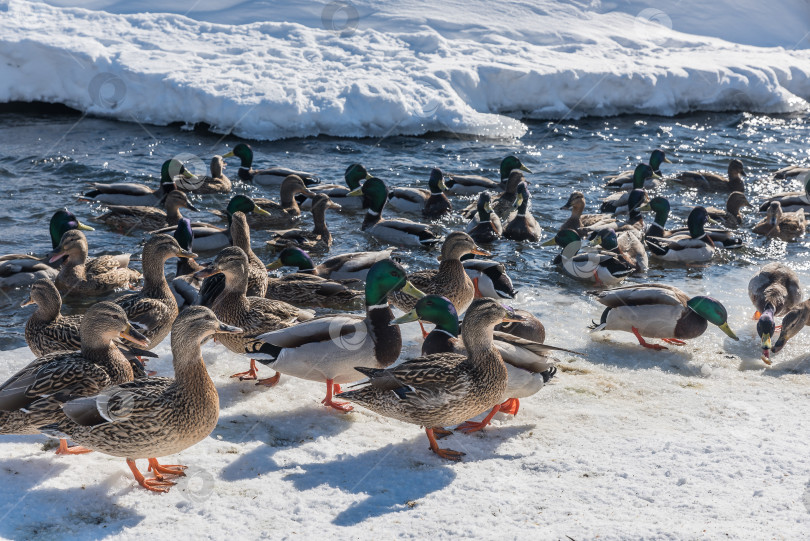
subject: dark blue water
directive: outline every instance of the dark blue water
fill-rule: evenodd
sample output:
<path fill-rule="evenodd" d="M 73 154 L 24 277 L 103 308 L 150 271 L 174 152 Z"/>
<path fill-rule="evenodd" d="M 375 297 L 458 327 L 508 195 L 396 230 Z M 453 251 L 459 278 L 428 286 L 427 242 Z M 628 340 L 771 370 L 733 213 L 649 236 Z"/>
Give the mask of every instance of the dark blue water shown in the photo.
<path fill-rule="evenodd" d="M 662 148 L 674 163 L 661 169 L 666 174 L 689 169 L 705 169 L 725 172 L 730 158 L 740 157 L 748 171 L 746 195 L 753 202 L 772 192 L 799 188 L 796 181 L 769 181 L 772 171 L 789 164 L 810 164 L 810 130 L 807 116 L 780 116 L 737 113 L 701 114 L 676 117 L 629 117 L 529 123 L 530 130 L 521 140 L 495 141 L 443 133 L 420 137 L 388 137 L 380 139 L 343 139 L 326 137 L 251 143 L 255 153 L 254 167 L 278 165 L 319 173 L 324 182 L 340 182 L 347 164 L 358 161 L 391 185 L 425 185 L 430 168 L 437 166 L 450 173 L 486 175 L 494 179 L 502 156 L 516 153 L 532 171 L 533 212 L 543 227 L 552 230 L 569 214 L 558 209 L 573 189 L 584 191 L 592 213 L 597 210 L 604 176 L 647 160 L 651 149 Z M 198 156 L 206 167 L 212 155 L 225 153 L 240 140 L 203 131 L 185 131 L 178 126 L 160 127 L 63 114 L 0 112 L 0 171 L 4 203 L 0 218 L 0 253 L 25 252 L 43 254 L 51 249 L 46 223 L 57 208 L 66 206 L 86 223 L 103 208 L 75 200 L 90 182 L 140 182 L 155 186 L 163 160 L 181 154 Z M 687 280 L 707 280 L 719 287 L 732 283 L 744 289 L 753 266 L 772 259 L 787 260 L 800 271 L 810 268 L 805 242 L 787 244 L 754 238 L 742 228 L 749 247 L 717 256 L 714 265 L 706 269 L 651 269 L 649 277 L 677 283 Z M 507 263 L 516 285 L 534 289 L 535 296 L 554 289 L 582 295 L 583 286 L 561 275 L 549 264 L 557 249 L 505 241 L 490 247 L 497 259 Z M 27 291 L 6 291 L 0 295 L 0 350 L 24 345 L 23 326 L 32 308 L 18 308 Z M 335 237 L 332 253 L 380 247 L 376 242 L 359 233 L 362 214 L 331 213 L 326 215 Z M 88 234 L 91 254 L 140 251 L 141 236 L 125 237 L 94 223 L 97 231 Z M 672 202 L 671 226 L 683 220 L 689 211 L 684 205 L 709 204 L 723 207 L 725 195 L 696 196 L 695 192 L 668 185 L 661 190 Z M 435 253 L 421 251 L 404 256 L 403 262 L 413 269 L 435 265 Z M 202 209 L 225 208 L 229 195 L 192 196 L 195 204 Z M 234 191 L 278 198 L 271 188 L 238 184 Z M 254 231 L 254 251 L 267 262 L 273 256 L 263 248 L 267 233 Z M 185 212 L 193 220 L 218 222 L 212 214 Z M 441 222 L 447 230 L 461 228 L 464 222 L 458 217 Z M 238 163 L 231 159 L 225 173 L 234 179 Z M 745 218 L 748 227 L 761 218 L 752 212 Z M 311 218 L 306 212 L 302 224 L 311 226 Z M 458 201 L 456 209 L 467 203 Z"/>

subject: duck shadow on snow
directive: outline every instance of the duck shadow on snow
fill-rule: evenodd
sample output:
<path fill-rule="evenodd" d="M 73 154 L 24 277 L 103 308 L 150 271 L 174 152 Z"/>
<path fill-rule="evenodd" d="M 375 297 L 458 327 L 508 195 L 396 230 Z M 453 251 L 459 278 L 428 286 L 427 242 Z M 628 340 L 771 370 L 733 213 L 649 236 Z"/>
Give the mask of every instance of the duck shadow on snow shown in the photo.
<path fill-rule="evenodd" d="M 648 342 L 664 345 L 669 349 L 658 351 L 645 348 L 635 343 L 619 341 L 617 337 L 621 332 L 613 336 L 605 334 L 597 338 L 592 336 L 592 340 L 586 347 L 576 349 L 587 355 L 584 360 L 590 363 L 632 370 L 657 368 L 665 372 L 686 376 L 701 376 L 701 370 L 702 362 L 698 353 L 691 349 L 689 345 L 681 346 L 665 344 L 659 340 L 648 340 Z M 726 348 L 728 344 L 724 343 L 718 347 Z"/>
<path fill-rule="evenodd" d="M 241 455 L 223 469 L 220 475 L 223 480 L 230 481 L 253 478 L 257 475 L 281 469 L 272 458 L 277 451 L 302 444 L 320 437 L 334 436 L 351 428 L 353 417 L 359 413 L 344 414 L 318 405 L 312 405 L 281 413 L 272 416 L 244 414 L 221 417 L 211 437 L 237 444 L 248 442 L 261 442 L 265 444 Z"/>
<path fill-rule="evenodd" d="M 337 513 L 331 523 L 340 526 L 354 526 L 369 518 L 410 509 L 408 503 L 443 489 L 451 484 L 457 475 L 455 464 L 440 458 L 429 451 L 427 439 L 422 431 L 413 439 L 372 450 L 353 456 L 340 456 L 331 461 L 297 465 L 304 471 L 288 474 L 285 479 L 291 481 L 297 490 L 309 490 L 321 485 L 326 485 L 347 493 L 367 495 L 366 499 L 353 504 Z M 520 456 L 496 454 L 497 447 L 505 441 L 527 431 L 535 429 L 535 425 L 523 425 L 491 428 L 475 435 L 456 434 L 438 441 L 440 446 L 466 452 L 461 464 L 493 459 L 513 460 Z M 337 506 L 339 500 L 333 500 Z"/>
<path fill-rule="evenodd" d="M 146 518 L 135 510 L 117 505 L 110 505 L 110 491 L 112 480 L 94 485 L 83 485 L 41 489 L 33 488 L 47 477 L 59 474 L 70 466 L 70 457 L 4 460 L 2 464 L 4 493 L 14 495 L 0 506 L 0 538 L 16 540 L 67 538 L 101 539 L 121 532 L 136 525 Z"/>
<path fill-rule="evenodd" d="M 787 375 L 804 374 L 810 374 L 810 356 L 804 355 L 800 355 L 792 359 L 779 359 L 778 357 L 772 358 L 773 364 L 770 368 L 764 371 L 764 375 L 774 377 L 782 377 Z"/>

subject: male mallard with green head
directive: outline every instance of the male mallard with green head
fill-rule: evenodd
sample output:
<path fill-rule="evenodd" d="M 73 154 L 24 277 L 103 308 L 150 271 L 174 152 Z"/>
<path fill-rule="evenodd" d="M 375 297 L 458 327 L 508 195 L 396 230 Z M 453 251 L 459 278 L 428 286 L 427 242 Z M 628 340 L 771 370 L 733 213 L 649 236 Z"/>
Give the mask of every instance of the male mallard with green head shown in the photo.
<path fill-rule="evenodd" d="M 319 180 L 314 174 L 301 171 L 297 171 L 281 167 L 258 170 L 252 169 L 254 154 L 250 146 L 244 143 L 240 143 L 234 146 L 233 150 L 223 155 L 222 158 L 237 157 L 240 159 L 240 167 L 238 171 L 239 178 L 244 181 L 267 186 L 277 186 L 283 183 L 284 180 L 291 175 L 295 175 L 301 178 L 307 185 L 318 184 Z"/>
<path fill-rule="evenodd" d="M 750 280 L 748 286 L 749 297 L 756 309 L 754 317 L 757 321 L 757 333 L 761 340 L 762 354 L 761 358 L 766 364 L 770 364 L 770 352 L 772 344 L 772 339 L 776 331 L 774 317 L 783 316 L 796 305 L 802 301 L 803 294 L 798 275 L 792 269 L 781 263 L 775 262 L 763 266 Z"/>

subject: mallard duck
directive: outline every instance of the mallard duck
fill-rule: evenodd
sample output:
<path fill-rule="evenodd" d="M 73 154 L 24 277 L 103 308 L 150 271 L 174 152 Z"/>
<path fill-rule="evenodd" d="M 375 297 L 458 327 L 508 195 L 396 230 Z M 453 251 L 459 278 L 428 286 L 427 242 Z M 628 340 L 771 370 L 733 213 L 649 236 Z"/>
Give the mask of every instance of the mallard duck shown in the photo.
<path fill-rule="evenodd" d="M 734 191 L 730 194 L 727 200 L 725 209 L 721 209 L 714 207 L 708 207 L 707 210 L 709 217 L 729 228 L 738 228 L 742 223 L 742 218 L 741 207 L 753 207 L 753 205 L 748 201 L 743 192 Z"/>
<path fill-rule="evenodd" d="M 807 172 L 799 174 L 796 178 L 800 181 L 802 186 L 804 186 L 804 191 L 785 192 L 776 194 L 770 197 L 758 207 L 760 212 L 766 212 L 771 202 L 777 201 L 780 203 L 784 212 L 794 212 L 800 208 L 804 209 L 806 213 L 810 213 L 810 169 Z"/>
<path fill-rule="evenodd" d="M 230 199 L 229 203 L 224 212 L 216 210 L 211 212 L 217 215 L 226 217 L 229 225 L 226 229 L 203 223 L 191 223 L 193 235 L 193 250 L 199 252 L 209 252 L 219 250 L 232 244 L 231 222 L 234 213 L 239 212 L 247 214 L 252 213 L 262 216 L 269 215 L 266 211 L 257 206 L 254 200 L 244 195 L 236 195 Z M 168 227 L 151 232 L 152 234 L 161 233 L 171 234 L 176 228 Z"/>
<path fill-rule="evenodd" d="M 683 185 L 713 192 L 722 191 L 731 192 L 736 191 L 741 192 L 745 191 L 742 177 L 746 175 L 742 162 L 737 159 L 733 159 L 729 162 L 728 169 L 728 176 L 727 178 L 715 173 L 690 171 L 678 173 L 673 177 Z"/>
<path fill-rule="evenodd" d="M 356 381 L 363 377 L 357 367 L 370 367 L 381 368 L 391 365 L 398 358 L 401 348 L 401 335 L 399 327 L 389 324 L 394 318 L 388 303 L 389 294 L 401 290 L 416 297 L 424 295 L 407 280 L 404 268 L 389 259 L 375 263 L 368 273 L 365 288 L 366 316 L 352 315 L 327 316 L 261 335 L 258 339 L 264 343 L 258 351 L 265 355 L 258 360 L 281 373 L 304 379 L 326 383 L 326 398 L 321 402 L 325 405 L 343 411 L 351 411 L 351 406 L 333 400 L 333 395 L 340 392 L 340 384 Z"/>
<path fill-rule="evenodd" d="M 633 188 L 634 175 L 634 171 L 625 171 L 617 175 L 607 177 L 607 181 L 606 188 L 618 188 L 624 190 L 628 190 Z M 649 161 L 649 166 L 655 174 L 661 176 L 660 167 L 661 163 L 672 163 L 665 155 L 663 151 L 659 149 L 654 149 L 651 154 Z M 653 177 L 645 180 L 643 188 L 648 189 L 656 188 L 658 180 Z"/>
<path fill-rule="evenodd" d="M 361 230 L 383 241 L 405 246 L 430 246 L 439 242 L 440 238 L 432 232 L 430 226 L 420 223 L 404 219 L 382 219 L 382 212 L 388 197 L 388 190 L 384 182 L 375 176 L 365 182 L 361 187 L 349 193 L 350 196 L 362 196 L 364 200 L 363 206 L 367 209 Z"/>
<path fill-rule="evenodd" d="M 459 258 L 466 254 L 491 255 L 475 244 L 471 237 L 463 232 L 457 231 L 449 234 L 444 241 L 439 258 L 440 262 L 438 269 L 429 269 L 415 272 L 408 275 L 408 280 L 420 290 L 427 294 L 442 294 L 453 302 L 458 312 L 463 313 L 473 300 L 475 293 L 475 285 L 466 272 Z M 405 312 L 411 311 L 418 299 L 402 291 L 395 291 L 389 298 L 394 306 Z"/>
<path fill-rule="evenodd" d="M 498 324 L 494 333 L 494 344 L 506 365 L 508 376 L 508 385 L 499 408 L 500 412 L 516 415 L 519 409 L 519 399 L 531 396 L 539 391 L 554 375 L 556 370 L 550 362 L 549 353 L 553 351 L 563 351 L 580 355 L 579 353 L 521 338 L 509 333 L 497 331 L 499 325 L 513 325 L 513 322 Z M 424 356 L 440 353 L 455 353 L 467 356 L 463 343 L 459 338 L 460 328 L 457 314 L 453 305 L 447 298 L 437 295 L 427 295 L 419 300 L 412 311 L 396 319 L 391 323 L 400 324 L 417 320 L 431 323 L 437 326 L 425 337 L 420 354 Z"/>
<path fill-rule="evenodd" d="M 458 428 L 466 433 L 485 427 L 498 410 L 508 386 L 508 372 L 500 354 L 493 344 L 493 328 L 495 324 L 510 319 L 508 310 L 493 299 L 475 299 L 465 318 L 465 331 L 462 338 L 467 355 L 448 353 L 433 354 L 402 363 L 391 369 L 357 367 L 369 380 L 359 388 L 338 395 L 361 405 L 381 415 L 425 427 L 431 450 L 444 459 L 459 460 L 464 453 L 438 447 L 434 434 L 434 429 L 463 422 L 493 408 L 480 424 L 468 422 Z"/>
<path fill-rule="evenodd" d="M 448 188 L 447 193 L 454 195 L 468 195 L 475 194 L 485 191 L 496 191 L 503 190 L 507 179 L 512 170 L 519 170 L 531 173 L 531 170 L 526 167 L 516 156 L 507 156 L 501 161 L 500 168 L 500 183 L 482 176 L 476 175 L 450 175 L 446 183 Z"/>
<path fill-rule="evenodd" d="M 477 204 L 477 214 L 471 219 L 466 228 L 466 232 L 477 242 L 485 243 L 492 242 L 501 238 L 503 231 L 501 220 L 491 207 L 491 195 L 487 192 L 482 192 L 479 196 Z"/>
<path fill-rule="evenodd" d="M 138 292 L 116 298 L 114 302 L 123 308 L 129 319 L 141 325 L 142 333 L 150 340 L 150 349 L 162 342 L 170 332 L 172 324 L 178 314 L 178 306 L 165 277 L 164 269 L 166 260 L 174 257 L 189 258 L 197 257 L 196 254 L 183 249 L 173 237 L 163 234 L 157 234 L 148 239 L 143 249 L 142 262 L 144 280 L 142 289 Z"/>
<path fill-rule="evenodd" d="M 645 243 L 652 257 L 664 261 L 689 265 L 706 264 L 711 261 L 715 251 L 715 244 L 703 228 L 709 218 L 704 207 L 698 206 L 691 211 L 687 220 L 688 234 L 673 235 L 666 238 L 653 237 L 648 234 L 645 238 Z"/>
<path fill-rule="evenodd" d="M 784 315 L 778 340 L 773 344 L 771 352 L 776 355 L 786 344 L 788 340 L 800 332 L 805 326 L 810 325 L 810 299 L 796 305 Z M 767 360 L 770 361 L 770 356 Z"/>
<path fill-rule="evenodd" d="M 392 247 L 381 251 L 353 252 L 342 254 L 328 258 L 316 267 L 307 253 L 299 248 L 291 247 L 281 251 L 275 261 L 267 265 L 267 269 L 275 269 L 287 266 L 297 267 L 297 273 L 307 273 L 333 280 L 365 280 L 368 270 L 378 261 L 389 259 L 394 251 Z"/>
<path fill-rule="evenodd" d="M 802 177 L 806 176 L 806 178 L 810 179 L 810 167 L 808 167 L 797 165 L 791 165 L 780 169 L 776 171 L 773 175 L 773 179 L 782 179 L 791 178 Z"/>
<path fill-rule="evenodd" d="M 516 207 L 515 202 L 517 198 L 517 190 L 520 183 L 526 181 L 522 171 L 518 170 L 514 170 L 509 173 L 508 178 L 504 186 L 504 192 L 496 195 L 492 198 L 491 203 L 493 212 L 497 215 L 500 220 L 507 221 L 513 217 L 516 212 Z M 474 203 L 469 205 L 462 211 L 462 215 L 468 219 L 473 218 L 478 210 L 477 204 Z"/>
<path fill-rule="evenodd" d="M 627 205 L 628 213 L 627 218 L 623 220 L 614 215 L 593 224 L 585 227 L 578 231 L 582 236 L 589 235 L 597 231 L 608 229 L 612 229 L 617 232 L 628 232 L 641 239 L 644 231 L 644 224 L 642 210 L 650 210 L 644 205 L 648 196 L 645 190 L 641 189 L 634 189 L 630 191 L 627 201 Z"/>
<path fill-rule="evenodd" d="M 562 230 L 542 246 L 549 246 L 556 244 L 562 248 L 562 253 L 555 257 L 554 264 L 560 265 L 565 273 L 574 278 L 600 285 L 609 286 L 619 284 L 635 271 L 635 267 L 626 260 L 611 252 L 595 251 L 578 254 L 582 244 L 582 238 L 573 230 Z"/>
<path fill-rule="evenodd" d="M 570 229 L 581 233 L 584 228 L 596 225 L 598 223 L 613 219 L 610 214 L 591 214 L 583 215 L 584 210 L 586 205 L 586 201 L 583 192 L 576 191 L 571 194 L 566 202 L 560 209 L 571 211 L 571 215 L 563 224 L 559 230 Z"/>
<path fill-rule="evenodd" d="M 769 354 L 776 329 L 774 317 L 783 316 L 796 305 L 801 302 L 803 297 L 801 285 L 797 273 L 782 263 L 775 262 L 763 266 L 750 280 L 748 286 L 749 298 L 757 310 L 753 318 L 757 320 L 757 334 L 761 337 L 762 359 L 766 364 L 771 364 Z"/>
<path fill-rule="evenodd" d="M 120 337 L 145 347 L 149 345 L 145 338 L 132 328 L 122 308 L 110 302 L 101 302 L 91 306 L 83 318 L 80 329 L 81 351 L 56 353 L 37 358 L 0 386 L 0 434 L 36 434 L 42 426 L 62 420 L 63 414 L 57 395 L 67 393 L 74 396 L 91 396 L 110 386 L 134 380 L 134 373 L 129 362 L 113 343 L 114 339 Z M 83 448 L 68 448 L 64 438 L 57 453 L 66 454 L 86 452 Z"/>
<path fill-rule="evenodd" d="M 685 227 L 677 228 L 673 230 L 666 230 L 666 224 L 669 214 L 670 206 L 669 202 L 665 197 L 657 196 L 650 200 L 649 204 L 643 207 L 642 210 L 651 210 L 655 212 L 655 219 L 650 225 L 646 227 L 646 235 L 650 237 L 667 238 L 675 236 L 689 236 L 689 228 Z M 728 249 L 736 249 L 744 246 L 743 239 L 734 235 L 733 231 L 715 228 L 703 228 L 716 247 Z M 715 220 L 709 214 L 709 209 L 706 209 L 707 213 L 707 221 L 715 224 Z"/>
<path fill-rule="evenodd" d="M 28 286 L 37 280 L 44 278 L 55 280 L 58 273 L 59 263 L 49 263 L 49 256 L 42 258 L 27 254 L 7 254 L 0 257 L 0 288 L 11 288 Z M 54 250 L 58 246 L 63 234 L 72 229 L 78 229 L 92 232 L 93 228 L 80 222 L 75 215 L 66 209 L 62 209 L 55 212 L 49 223 L 49 232 Z M 128 265 L 128 254 L 123 254 L 127 261 L 124 266 Z"/>
<path fill-rule="evenodd" d="M 254 156 L 250 146 L 244 143 L 240 143 L 234 146 L 233 150 L 223 155 L 222 158 L 237 157 L 241 160 L 238 176 L 241 180 L 267 186 L 276 186 L 281 185 L 286 178 L 292 175 L 299 177 L 308 185 L 318 184 L 320 182 L 316 175 L 301 171 L 297 171 L 280 167 L 258 170 L 252 169 L 252 165 Z"/>
<path fill-rule="evenodd" d="M 438 168 L 432 168 L 428 183 L 429 189 L 398 187 L 390 190 L 388 202 L 391 207 L 402 212 L 422 213 L 425 218 L 437 218 L 452 211 L 452 205 L 444 193 L 447 189 L 442 171 Z"/>
<path fill-rule="evenodd" d="M 636 272 L 642 273 L 647 272 L 649 264 L 647 254 L 644 245 L 639 236 L 630 231 L 623 231 L 617 235 L 616 231 L 610 227 L 593 232 L 589 238 L 590 242 L 601 247 L 601 249 L 614 253 L 625 260 L 634 267 Z"/>
<path fill-rule="evenodd" d="M 506 272 L 504 265 L 496 261 L 484 259 L 470 259 L 462 258 L 462 262 L 465 271 L 472 281 L 475 287 L 475 297 L 482 296 L 497 299 L 512 299 L 517 295 L 517 291 L 513 288 L 513 282 Z"/>
<path fill-rule="evenodd" d="M 266 298 L 287 302 L 295 306 L 328 308 L 342 310 L 354 310 L 362 307 L 363 296 L 362 291 L 350 288 L 356 280 L 340 281 L 335 281 L 310 274 L 294 273 L 277 278 L 273 277 L 269 278 Z"/>
<path fill-rule="evenodd" d="M 649 178 L 659 179 L 660 175 L 656 174 L 648 164 L 640 164 L 636 166 L 633 175 L 633 183 L 630 191 L 619 192 L 602 199 L 602 203 L 600 206 L 600 212 L 604 213 L 623 214 L 629 212 L 628 201 L 631 191 L 635 189 L 644 190 L 644 185 Z"/>
<path fill-rule="evenodd" d="M 202 281 L 194 278 L 194 274 L 205 268 L 193 258 L 186 257 L 178 259 L 174 278 L 169 283 L 169 287 L 173 294 L 177 303 L 178 309 L 194 304 L 197 299 Z M 190 221 L 186 218 L 182 218 L 179 222 L 173 236 L 183 250 L 191 252 L 193 241 L 193 230 Z"/>
<path fill-rule="evenodd" d="M 80 230 L 70 230 L 64 234 L 60 242 L 49 261 L 54 262 L 66 256 L 66 260 L 62 265 L 55 281 L 57 287 L 63 295 L 85 296 L 93 296 L 104 295 L 118 288 L 127 288 L 136 283 L 142 275 L 136 270 L 119 266 L 119 260 L 112 256 L 101 256 L 92 260 L 87 260 L 88 246 L 85 236 Z"/>
<path fill-rule="evenodd" d="M 514 202 L 518 205 L 517 213 L 514 217 L 504 228 L 503 237 L 511 240 L 536 242 L 540 240 L 543 231 L 529 209 L 531 197 L 527 186 L 524 182 L 519 185 L 517 192 L 517 200 Z"/>
<path fill-rule="evenodd" d="M 177 178 L 175 182 L 180 189 L 185 191 L 199 194 L 230 193 L 232 189 L 232 182 L 223 172 L 226 165 L 222 156 L 216 155 L 211 159 L 210 166 L 210 176 L 204 175 L 188 179 L 184 176 Z"/>
<path fill-rule="evenodd" d="M 176 454 L 206 438 L 216 426 L 219 415 L 219 400 L 217 391 L 206 369 L 200 345 L 215 333 L 219 336 L 242 332 L 240 328 L 224 324 L 208 308 L 196 306 L 190 308 L 177 318 L 172 328 L 171 345 L 175 377 L 146 378 L 112 386 L 96 393 L 74 394 L 60 407 L 66 418 L 42 428 L 44 433 L 58 437 L 67 437 L 90 449 L 109 455 L 125 458 L 136 480 L 142 487 L 155 492 L 167 492 L 175 483 L 164 476 L 183 476 L 184 465 L 160 465 L 156 457 Z M 135 460 L 147 458 L 154 477 L 147 479 L 139 472 Z"/>
<path fill-rule="evenodd" d="M 110 205 L 135 206 L 154 206 L 159 204 L 168 193 L 177 189 L 169 170 L 176 171 L 178 175 L 191 179 L 195 177 L 177 160 L 167 160 L 161 167 L 161 183 L 157 190 L 143 184 L 135 183 L 113 183 L 109 184 L 97 183 L 91 183 L 93 189 L 83 194 L 81 198 Z"/>
<path fill-rule="evenodd" d="M 794 212 L 783 212 L 781 205 L 778 201 L 772 201 L 769 206 L 767 212 L 767 216 L 755 225 L 751 230 L 756 234 L 765 236 L 769 238 L 778 238 L 784 241 L 792 241 L 804 236 L 806 232 L 806 219 L 804 209 L 800 208 Z"/>
<path fill-rule="evenodd" d="M 739 340 L 727 323 L 727 310 L 718 300 L 705 296 L 696 296 L 691 298 L 675 286 L 654 283 L 619 287 L 599 293 L 597 300 L 607 307 L 603 312 L 599 323 L 595 323 L 591 326 L 592 332 L 611 330 L 632 332 L 643 347 L 657 350 L 668 349 L 663 345 L 647 343 L 643 338 L 659 338 L 669 344 L 684 345 L 686 340 L 695 338 L 703 334 L 707 328 L 709 322 L 720 327 L 723 332 L 734 340 Z"/>
<path fill-rule="evenodd" d="M 351 197 L 347 194 L 360 187 L 362 181 L 372 177 L 363 165 L 355 163 L 348 166 L 344 174 L 345 186 L 337 184 L 318 185 L 310 186 L 309 189 L 316 194 L 324 194 L 329 196 L 331 200 L 339 204 L 344 209 L 358 210 L 362 208 L 363 199 L 359 198 Z M 312 199 L 303 194 L 297 194 L 296 199 L 302 209 L 309 210 L 312 206 Z"/>
<path fill-rule="evenodd" d="M 256 337 L 263 333 L 285 327 L 299 321 L 305 321 L 312 318 L 312 312 L 299 309 L 285 302 L 267 299 L 263 297 L 247 296 L 249 265 L 248 257 L 241 248 L 234 246 L 223 249 L 216 257 L 212 265 L 198 272 L 196 277 L 205 278 L 221 272 L 225 277 L 224 290 L 216 298 L 211 308 L 218 318 L 230 325 L 236 325 L 243 329 L 243 333 L 224 335 L 215 337 L 228 349 L 236 353 L 249 356 L 254 352 L 252 348 L 257 344 Z M 257 378 L 255 359 L 251 356 L 251 365 L 248 371 L 235 374 L 230 377 L 237 377 L 241 380 Z M 278 382 L 279 373 L 270 378 L 259 380 L 258 384 L 273 386 Z"/>
<path fill-rule="evenodd" d="M 162 203 L 164 210 L 151 206 L 127 206 L 109 205 L 106 213 L 94 218 L 95 221 L 104 223 L 116 229 L 121 233 L 128 234 L 134 229 L 151 231 L 169 226 L 174 227 L 182 217 L 179 208 L 186 208 L 193 211 L 199 211 L 189 200 L 186 193 L 179 190 L 173 190 L 167 194 Z"/>
<path fill-rule="evenodd" d="M 296 175 L 290 175 L 282 182 L 280 190 L 280 204 L 268 198 L 254 198 L 256 206 L 264 210 L 266 214 L 254 214 L 249 217 L 249 223 L 252 228 L 267 229 L 277 227 L 287 227 L 291 226 L 300 219 L 301 210 L 296 201 L 295 196 L 300 193 L 312 198 L 316 194 L 307 188 L 301 178 Z"/>
<path fill-rule="evenodd" d="M 545 339 L 545 328 L 541 321 L 535 316 L 527 311 L 518 309 L 514 309 L 510 316 L 515 321 L 505 322 L 501 323 L 495 326 L 495 331 L 508 334 L 534 342 L 544 343 Z"/>
<path fill-rule="evenodd" d="M 312 214 L 314 226 L 312 231 L 297 229 L 276 233 L 274 238 L 266 242 L 275 251 L 280 251 L 287 247 L 296 246 L 311 251 L 328 251 L 332 245 L 332 236 L 327 226 L 325 215 L 327 209 L 341 209 L 340 205 L 331 201 L 328 195 L 320 193 L 312 199 Z"/>

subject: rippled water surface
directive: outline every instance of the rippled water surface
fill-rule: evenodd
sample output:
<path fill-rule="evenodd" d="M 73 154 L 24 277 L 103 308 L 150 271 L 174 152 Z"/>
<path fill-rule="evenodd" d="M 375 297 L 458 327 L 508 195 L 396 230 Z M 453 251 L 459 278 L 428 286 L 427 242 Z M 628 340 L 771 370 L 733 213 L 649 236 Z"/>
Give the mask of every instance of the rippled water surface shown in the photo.
<path fill-rule="evenodd" d="M 663 174 L 690 169 L 726 170 L 729 159 L 739 157 L 747 169 L 747 195 L 752 202 L 782 189 L 799 189 L 798 181 L 771 181 L 769 173 L 787 164 L 810 164 L 810 133 L 806 116 L 778 116 L 726 113 L 674 117 L 626 117 L 530 124 L 530 131 L 522 140 L 502 141 L 477 140 L 445 133 L 424 137 L 394 137 L 364 140 L 327 138 L 252 143 L 256 167 L 279 165 L 318 173 L 324 182 L 340 182 L 347 164 L 358 161 L 391 185 L 425 185 L 431 167 L 438 166 L 447 172 L 484 174 L 496 179 L 499 160 L 508 153 L 517 154 L 532 171 L 533 211 L 548 237 L 569 213 L 558 209 L 574 188 L 585 192 L 590 213 L 597 211 L 604 176 L 647 160 L 650 149 L 663 148 L 674 164 L 664 164 Z M 104 208 L 75 200 L 90 182 L 140 182 L 155 186 L 163 160 L 181 154 L 198 156 L 206 166 L 212 155 L 226 153 L 238 140 L 201 131 L 185 131 L 175 126 L 157 127 L 63 114 L 0 113 L 0 173 L 3 179 L 4 210 L 0 213 L 0 253 L 25 252 L 43 254 L 51 248 L 46 224 L 56 208 L 66 206 L 86 223 Z M 689 290 L 709 292 L 725 301 L 732 316 L 753 310 L 746 302 L 744 290 L 755 266 L 772 259 L 786 260 L 805 277 L 810 266 L 805 242 L 786 244 L 751 237 L 745 230 L 761 218 L 750 212 L 741 231 L 749 241 L 745 249 L 715 255 L 715 264 L 707 269 L 651 268 L 648 279 L 664 280 Z M 520 301 L 530 307 L 533 299 L 554 296 L 557 310 L 565 310 L 565 295 L 582 296 L 586 288 L 558 273 L 550 263 L 557 249 L 505 241 L 489 247 L 508 267 L 516 285 L 525 289 Z M 23 325 L 33 308 L 18 308 L 27 293 L 16 289 L 0 295 L 0 350 L 24 345 Z M 332 254 L 380 246 L 359 232 L 362 214 L 332 213 L 326 216 L 335 238 Z M 124 237 L 96 223 L 97 231 L 88 234 L 91 254 L 127 252 L 139 253 L 142 236 Z M 660 190 L 672 202 L 671 226 L 684 220 L 691 204 L 725 205 L 725 195 L 700 196 L 667 183 Z M 189 218 L 216 223 L 217 218 L 202 209 L 225 208 L 229 195 L 192 196 L 201 213 L 184 212 Z M 434 265 L 436 252 L 419 251 L 402 256 L 411 270 Z M 269 234 L 253 231 L 254 251 L 268 262 L 272 256 L 263 246 Z M 235 191 L 277 198 L 270 188 L 237 183 Z M 455 217 L 441 223 L 447 230 L 462 228 L 463 220 Z M 581 315 L 582 327 L 601 312 L 596 306 L 591 313 Z M 238 161 L 230 160 L 226 174 L 235 178 Z M 306 212 L 302 224 L 311 226 L 311 217 Z M 82 308 L 66 305 L 65 314 Z M 467 203 L 453 201 L 457 209 Z"/>

